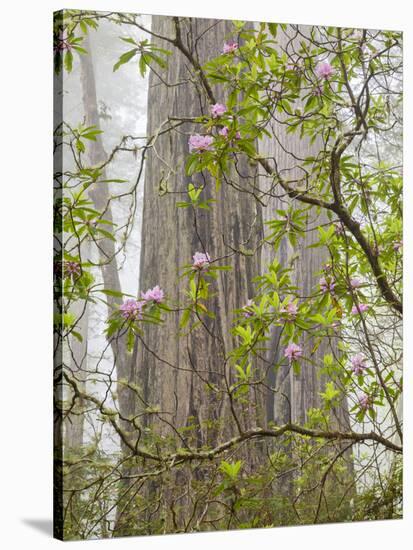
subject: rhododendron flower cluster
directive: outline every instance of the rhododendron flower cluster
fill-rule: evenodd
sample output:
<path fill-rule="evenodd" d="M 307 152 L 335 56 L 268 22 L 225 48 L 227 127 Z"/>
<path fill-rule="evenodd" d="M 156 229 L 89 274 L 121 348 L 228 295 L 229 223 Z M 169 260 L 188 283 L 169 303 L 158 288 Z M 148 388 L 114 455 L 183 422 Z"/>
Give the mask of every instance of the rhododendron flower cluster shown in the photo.
<path fill-rule="evenodd" d="M 352 371 L 357 375 L 361 375 L 366 367 L 366 358 L 361 354 L 359 353 L 357 354 L 351 358 Z"/>
<path fill-rule="evenodd" d="M 358 398 L 358 402 L 361 409 L 366 410 L 370 408 L 371 406 L 370 398 L 367 394 L 363 394 Z"/>
<path fill-rule="evenodd" d="M 226 54 L 235 52 L 238 48 L 238 43 L 235 41 L 231 40 L 229 41 L 224 43 L 223 48 L 223 53 Z"/>
<path fill-rule="evenodd" d="M 331 277 L 322 277 L 319 282 L 320 288 L 323 292 L 329 292 L 333 293 L 334 292 L 335 284 L 335 279 Z"/>
<path fill-rule="evenodd" d="M 361 282 L 360 279 L 356 278 L 352 278 L 351 280 L 350 278 L 350 285 L 352 289 L 356 289 L 360 287 L 361 286 Z"/>
<path fill-rule="evenodd" d="M 142 297 L 145 302 L 149 302 L 152 301 L 156 303 L 160 303 L 163 301 L 164 297 L 164 292 L 157 284 L 154 288 L 150 289 L 149 288 L 146 292 L 142 292 Z"/>
<path fill-rule="evenodd" d="M 217 103 L 211 106 L 211 115 L 213 118 L 217 118 L 223 115 L 226 111 L 226 106 L 223 104 Z"/>
<path fill-rule="evenodd" d="M 298 345 L 294 343 L 290 343 L 285 349 L 284 352 L 284 356 L 288 358 L 290 362 L 290 364 L 293 360 L 297 360 L 302 356 L 303 352 L 302 348 Z"/>
<path fill-rule="evenodd" d="M 204 136 L 197 134 L 190 136 L 188 143 L 190 152 L 194 152 L 195 151 L 200 152 L 208 150 L 211 150 L 213 141 L 213 137 L 208 135 Z"/>
<path fill-rule="evenodd" d="M 142 311 L 144 304 L 145 306 L 145 301 L 140 301 L 133 299 L 126 299 L 120 307 L 121 314 L 125 319 L 129 320 L 142 319 Z"/>
<path fill-rule="evenodd" d="M 228 137 L 229 132 L 229 128 L 228 127 L 224 127 L 218 131 L 219 135 L 223 136 L 224 137 Z M 235 139 L 237 140 L 241 139 L 241 135 L 239 131 L 237 131 L 235 135 Z"/>
<path fill-rule="evenodd" d="M 370 307 L 366 304 L 362 303 L 361 304 L 353 306 L 351 312 L 353 315 L 366 312 L 369 308 Z"/>
<path fill-rule="evenodd" d="M 196 252 L 193 256 L 193 262 L 192 267 L 195 269 L 200 270 L 210 263 L 210 257 L 208 253 Z"/>
<path fill-rule="evenodd" d="M 290 318 L 295 318 L 298 312 L 298 308 L 297 304 L 293 302 L 289 302 L 289 303 L 280 309 L 280 313 L 285 314 Z"/>
<path fill-rule="evenodd" d="M 316 73 L 318 77 L 326 80 L 330 78 L 334 73 L 334 70 L 330 63 L 326 62 L 322 62 L 317 65 L 316 69 Z"/>
<path fill-rule="evenodd" d="M 64 270 L 65 276 L 69 277 L 71 276 L 75 277 L 80 276 L 81 272 L 81 268 L 79 263 L 75 261 L 65 261 L 64 264 Z"/>

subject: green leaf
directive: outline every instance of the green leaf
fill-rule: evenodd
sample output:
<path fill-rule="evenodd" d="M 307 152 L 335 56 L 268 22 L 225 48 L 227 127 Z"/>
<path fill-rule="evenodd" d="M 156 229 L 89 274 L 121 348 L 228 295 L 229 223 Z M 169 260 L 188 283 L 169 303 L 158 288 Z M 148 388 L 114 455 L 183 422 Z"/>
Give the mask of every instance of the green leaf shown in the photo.
<path fill-rule="evenodd" d="M 180 324 L 180 328 L 185 328 L 189 321 L 191 313 L 191 311 L 188 307 L 187 309 L 185 309 L 181 317 Z"/>
<path fill-rule="evenodd" d="M 121 55 L 117 63 L 114 65 L 113 70 L 114 72 L 118 70 L 121 66 L 129 61 L 137 54 L 138 50 L 139 49 L 135 48 Z"/>
<path fill-rule="evenodd" d="M 77 139 L 76 142 L 76 148 L 80 153 L 84 153 L 85 151 L 85 146 L 83 142 L 79 139 Z"/>
<path fill-rule="evenodd" d="M 142 53 L 140 58 L 139 61 L 139 70 L 142 77 L 144 77 L 145 76 L 148 64 L 148 61 L 145 55 L 145 54 Z"/>
<path fill-rule="evenodd" d="M 228 477 L 233 481 L 235 481 L 241 469 L 242 465 L 242 461 L 240 460 L 234 463 L 227 462 L 223 460 L 220 465 L 220 470 Z"/>
<path fill-rule="evenodd" d="M 325 389 L 325 392 L 320 392 L 320 395 L 322 398 L 326 403 L 326 405 L 331 405 L 332 402 L 340 395 L 340 391 L 337 389 L 332 381 L 328 382 L 327 382 Z"/>
<path fill-rule="evenodd" d="M 91 140 L 96 141 L 96 136 L 103 133 L 103 132 L 104 131 L 96 129 L 98 130 L 93 130 L 86 133 L 81 133 L 82 137 Z"/>
<path fill-rule="evenodd" d="M 274 38 L 276 37 L 277 33 L 278 24 L 274 23 L 268 23 L 268 28 L 271 34 Z"/>
<path fill-rule="evenodd" d="M 72 70 L 73 62 L 73 52 L 72 54 L 71 50 L 67 50 L 64 57 L 64 64 L 65 68 L 69 74 Z"/>
<path fill-rule="evenodd" d="M 127 349 L 129 353 L 133 351 L 134 344 L 135 340 L 135 335 L 132 328 L 131 327 L 128 331 L 127 338 Z"/>
<path fill-rule="evenodd" d="M 83 342 L 83 338 L 82 336 L 79 332 L 72 330 L 71 334 L 75 337 L 78 341 Z"/>
<path fill-rule="evenodd" d="M 113 241 L 116 241 L 115 237 L 109 232 L 100 228 L 96 230 L 105 237 Z"/>
<path fill-rule="evenodd" d="M 186 174 L 189 176 L 193 175 L 198 169 L 200 165 L 199 159 L 198 155 L 190 155 L 187 160 L 185 170 L 186 170 Z"/>
<path fill-rule="evenodd" d="M 114 297 L 118 297 L 122 298 L 123 297 L 123 293 L 122 292 L 109 289 L 102 289 L 99 291 L 106 295 Z"/>
<path fill-rule="evenodd" d="M 120 37 L 121 40 L 127 43 L 129 43 L 133 45 L 137 45 L 136 41 L 132 38 L 130 38 Z"/>

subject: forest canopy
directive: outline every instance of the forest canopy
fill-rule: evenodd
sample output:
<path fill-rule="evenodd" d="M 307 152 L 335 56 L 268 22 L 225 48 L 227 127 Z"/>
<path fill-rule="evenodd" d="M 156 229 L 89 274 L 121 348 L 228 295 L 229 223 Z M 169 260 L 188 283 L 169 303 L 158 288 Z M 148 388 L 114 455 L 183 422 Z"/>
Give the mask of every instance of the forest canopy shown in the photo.
<path fill-rule="evenodd" d="M 402 411 L 402 68 L 402 33 L 389 31 L 67 10 L 54 14 L 55 115 L 54 234 L 55 535 L 66 540 L 396 518 L 402 517 L 403 416 Z"/>

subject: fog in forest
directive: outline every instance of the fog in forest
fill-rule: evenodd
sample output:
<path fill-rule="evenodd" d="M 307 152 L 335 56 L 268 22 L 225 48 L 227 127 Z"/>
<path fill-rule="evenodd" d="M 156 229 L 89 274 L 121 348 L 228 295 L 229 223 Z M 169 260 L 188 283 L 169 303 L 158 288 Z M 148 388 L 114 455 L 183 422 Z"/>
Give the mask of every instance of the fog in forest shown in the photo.
<path fill-rule="evenodd" d="M 58 65 L 55 87 L 55 110 L 56 192 L 55 303 L 55 389 L 56 395 L 55 536 L 68 540 L 402 517 L 402 437 L 402 75 L 401 34 L 394 32 L 73 11 L 55 22 L 55 54 Z"/>

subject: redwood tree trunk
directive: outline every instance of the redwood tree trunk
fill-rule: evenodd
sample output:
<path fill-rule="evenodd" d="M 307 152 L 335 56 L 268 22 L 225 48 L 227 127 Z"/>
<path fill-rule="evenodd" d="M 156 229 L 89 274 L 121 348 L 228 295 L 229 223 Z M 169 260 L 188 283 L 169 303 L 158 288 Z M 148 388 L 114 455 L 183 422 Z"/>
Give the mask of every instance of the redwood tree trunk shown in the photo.
<path fill-rule="evenodd" d="M 93 49 L 90 39 L 86 35 L 84 45 L 89 54 L 80 56 L 82 96 L 86 124 L 100 128 L 95 78 L 93 63 Z M 99 240 L 99 254 L 101 270 L 105 289 L 121 292 L 121 286 L 117 263 L 115 242 L 108 238 Z M 111 206 L 108 202 L 110 195 L 109 184 L 100 182 L 90 191 L 89 195 L 97 211 L 104 212 L 104 219 L 112 223 L 113 219 Z M 118 379 L 125 379 L 129 378 L 130 359 L 127 354 L 124 338 L 112 339 L 111 344 Z M 88 142 L 88 154 L 92 165 L 99 165 L 105 162 L 107 158 L 107 154 L 104 148 L 101 135 L 96 135 L 96 141 Z M 131 402 L 128 389 L 121 385 L 118 388 L 119 410 L 122 417 L 128 417 L 130 413 L 129 408 Z M 122 303 L 122 299 L 115 296 L 107 296 L 109 314 Z M 106 174 L 104 169 L 101 176 L 102 181 L 106 179 Z M 125 429 L 130 425 L 125 424 Z"/>
<path fill-rule="evenodd" d="M 179 280 L 185 264 L 191 264 L 194 253 L 207 251 L 212 259 L 223 258 L 220 264 L 232 266 L 232 271 L 223 271 L 211 285 L 212 296 L 207 308 L 215 313 L 215 319 L 204 318 L 205 327 L 200 326 L 189 334 L 180 335 L 180 312 L 169 313 L 163 325 L 146 325 L 142 339 L 136 340 L 134 381 L 141 387 L 143 399 L 137 403 L 137 413 L 148 405 L 159 412 L 144 416 L 143 422 L 162 437 L 173 436 L 175 447 L 214 445 L 221 439 L 233 436 L 237 429 L 226 392 L 233 377 L 227 356 L 234 343 L 230 331 L 234 310 L 242 307 L 253 294 L 253 278 L 260 273 L 260 254 L 249 256 L 231 253 L 233 249 L 246 248 L 254 250 L 262 237 L 262 224 L 259 204 L 248 194 L 242 194 L 224 182 L 219 190 L 210 176 L 198 174 L 190 179 L 185 173 L 185 160 L 188 154 L 188 135 L 201 131 L 198 124 L 185 123 L 176 130 L 159 136 L 149 151 L 145 173 L 141 258 L 139 288 L 143 291 L 159 284 L 173 307 L 179 308 L 188 300 L 185 294 L 189 282 Z M 153 71 L 150 76 L 148 104 L 148 136 L 155 135 L 169 116 L 192 117 L 209 113 L 209 101 L 188 60 L 174 47 L 167 71 L 162 73 L 163 80 L 172 86 L 163 84 Z M 218 55 L 232 28 L 232 22 L 198 19 L 185 19 L 180 22 L 185 46 L 201 64 Z M 176 202 L 186 199 L 187 186 L 191 181 L 197 186 L 204 184 L 203 198 L 216 200 L 210 211 L 198 209 L 195 216 L 191 209 L 177 208 Z M 188 482 L 187 474 L 177 473 L 171 485 L 175 490 L 163 489 L 161 507 L 152 519 L 168 514 L 172 499 L 181 486 Z M 173 37 L 175 32 L 173 18 L 153 16 L 151 29 L 159 35 Z M 240 423 L 255 425 L 258 412 L 253 404 L 249 408 L 233 406 Z M 241 161 L 238 170 L 246 176 L 256 169 Z M 195 428 L 179 436 L 172 427 L 181 429 L 191 425 Z M 166 184 L 170 193 L 160 194 L 160 180 Z M 152 498 L 159 487 L 154 481 L 149 492 Z M 163 48 L 171 49 L 171 44 L 159 41 Z M 217 101 L 226 102 L 215 89 Z M 200 467 L 192 476 L 203 476 Z"/>
<path fill-rule="evenodd" d="M 185 302 L 185 284 L 177 282 L 185 264 L 190 264 L 195 251 L 207 251 L 213 259 L 224 257 L 243 245 L 253 250 L 262 234 L 261 215 L 259 207 L 250 195 L 240 193 L 224 183 L 219 190 L 215 190 L 215 182 L 206 176 L 186 177 L 184 167 L 185 159 L 188 154 L 188 138 L 191 133 L 199 132 L 199 127 L 188 123 L 180 127 L 178 132 L 171 132 L 160 137 L 149 152 L 145 179 L 140 276 L 140 289 L 145 290 L 159 284 L 165 291 L 168 301 L 179 306 Z M 205 420 L 224 418 L 229 413 L 227 400 L 218 400 L 213 392 L 208 392 L 206 381 L 224 388 L 230 379 L 229 367 L 226 356 L 233 344 L 230 332 L 233 310 L 242 307 L 253 294 L 252 280 L 260 271 L 259 258 L 236 254 L 224 259 L 221 263 L 232 267 L 233 271 L 222 274 L 212 286 L 218 295 L 210 300 L 209 307 L 215 314 L 215 319 L 205 321 L 210 334 L 202 326 L 187 336 L 179 337 L 179 313 L 167 315 L 165 325 L 147 327 L 144 337 L 145 345 L 137 341 L 136 375 L 146 398 L 151 405 L 158 404 L 173 426 L 183 427 L 193 418 L 198 426 L 198 444 L 215 443 L 222 429 L 212 429 L 202 425 Z M 148 107 L 148 136 L 154 135 L 169 116 L 192 117 L 209 112 L 209 103 L 199 84 L 199 78 L 190 83 L 189 61 L 175 48 L 168 69 L 163 77 L 169 84 L 182 83 L 178 86 L 166 87 L 153 72 L 150 77 Z M 186 46 L 202 63 L 218 55 L 232 28 L 231 22 L 208 20 L 187 19 L 181 22 L 183 38 Z M 184 200 L 188 185 L 191 181 L 196 185 L 206 184 L 203 197 L 217 199 L 211 211 L 197 210 L 195 219 L 193 210 L 176 208 L 176 201 Z M 153 16 L 152 31 L 164 36 L 174 37 L 173 19 L 167 17 Z M 162 178 L 167 180 L 168 189 L 174 193 L 160 196 L 159 185 Z M 239 168 L 245 175 L 250 171 L 250 167 L 242 164 Z M 171 428 L 161 422 L 160 429 L 167 434 Z M 225 102 L 225 98 L 217 96 L 217 101 Z M 170 43 L 161 45 L 170 49 Z M 194 40 L 201 36 L 196 46 Z"/>
<path fill-rule="evenodd" d="M 303 296 L 308 296 L 318 289 L 319 272 L 329 259 L 326 249 L 322 247 L 310 248 L 318 239 L 317 226 L 327 222 L 327 216 L 314 207 L 308 210 L 305 236 L 299 240 L 297 247 L 293 248 L 286 237 L 282 241 L 279 251 L 275 252 L 271 246 L 264 246 L 262 250 L 262 262 L 263 270 L 276 257 L 284 267 L 292 266 L 292 281 L 299 289 Z M 306 411 L 321 404 L 320 392 L 324 389 L 327 379 L 312 366 L 304 365 L 299 374 L 295 374 L 288 366 L 279 368 L 272 376 L 271 382 L 281 389 L 288 399 L 279 395 L 274 398 L 270 396 L 267 408 L 269 418 L 281 423 L 290 421 L 301 424 L 307 420 Z M 316 157 L 323 148 L 321 141 L 316 139 L 312 144 L 308 138 L 300 136 L 299 132 L 287 133 L 288 126 L 272 120 L 270 131 L 272 138 L 265 136 L 259 144 L 259 152 L 270 160 L 282 177 L 293 182 L 302 178 L 304 174 L 299 162 L 307 157 Z M 268 221 L 277 217 L 276 209 L 285 209 L 292 201 L 278 187 L 274 194 L 280 194 L 280 198 L 270 197 L 263 211 L 263 221 Z M 302 36 L 295 37 L 290 26 L 286 31 L 278 30 L 277 41 L 281 52 L 286 50 L 294 57 L 294 51 L 299 49 L 299 43 L 303 40 Z M 306 346 L 305 354 L 319 364 L 329 349 L 327 341 L 319 346 L 315 352 L 311 351 L 315 342 L 311 341 Z M 335 424 L 344 429 L 348 429 L 348 405 L 343 402 L 340 408 L 335 411 Z M 268 356 L 268 360 L 280 359 L 282 352 L 278 346 L 279 330 L 274 328 L 271 335 L 272 343 Z M 262 178 L 262 185 L 268 187 L 268 177 Z M 301 26 L 301 31 L 305 34 L 309 27 Z"/>
<path fill-rule="evenodd" d="M 311 338 L 304 346 L 304 355 L 312 361 L 303 363 L 299 373 L 295 373 L 283 356 L 284 348 L 280 346 L 281 328 L 271 327 L 269 347 L 266 357 L 267 361 L 275 364 L 282 363 L 280 367 L 269 370 L 268 383 L 277 391 L 267 395 L 267 418 L 277 424 L 282 424 L 290 422 L 302 425 L 308 421 L 308 410 L 323 407 L 320 393 L 324 391 L 328 378 L 325 374 L 320 373 L 324 355 L 330 352 L 332 343 L 325 340 L 317 347 Z M 324 247 L 310 248 L 318 239 L 317 226 L 327 222 L 327 216 L 313 207 L 308 210 L 304 237 L 299 239 L 297 246 L 293 247 L 285 235 L 276 253 L 270 245 L 263 246 L 261 260 L 263 269 L 276 258 L 283 267 L 292 267 L 292 282 L 303 296 L 308 296 L 318 289 L 319 274 L 324 264 L 328 263 L 328 253 Z M 299 132 L 287 133 L 287 125 L 282 124 L 283 117 L 277 112 L 277 121 L 272 121 L 267 129 L 273 137 L 264 137 L 259 144 L 259 153 L 267 158 L 272 168 L 294 187 L 294 181 L 303 179 L 303 173 L 299 162 L 307 157 L 317 157 L 324 145 L 318 138 L 312 144 L 307 137 L 301 137 Z M 293 201 L 279 187 L 272 191 L 278 196 L 270 197 L 262 210 L 264 222 L 277 218 L 277 210 L 285 210 Z M 277 37 L 280 53 L 286 51 L 293 57 L 288 60 L 294 62 L 294 51 L 298 51 L 302 36 L 295 37 L 290 25 L 285 31 L 279 30 Z M 350 429 L 348 403 L 344 400 L 330 411 L 331 428 L 346 431 Z M 286 495 L 290 501 L 295 491 L 293 481 L 296 474 L 291 473 L 276 483 L 273 491 Z M 345 454 L 349 476 L 347 482 L 353 478 L 353 467 L 350 449 Z M 260 184 L 269 192 L 273 182 L 264 173 Z M 346 507 L 354 493 L 351 489 L 344 500 Z M 308 27 L 301 26 L 300 30 L 305 34 Z M 338 453 L 342 447 L 337 443 Z"/>

